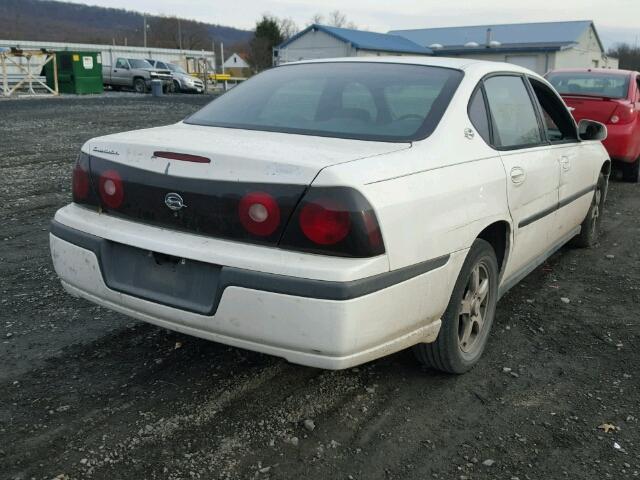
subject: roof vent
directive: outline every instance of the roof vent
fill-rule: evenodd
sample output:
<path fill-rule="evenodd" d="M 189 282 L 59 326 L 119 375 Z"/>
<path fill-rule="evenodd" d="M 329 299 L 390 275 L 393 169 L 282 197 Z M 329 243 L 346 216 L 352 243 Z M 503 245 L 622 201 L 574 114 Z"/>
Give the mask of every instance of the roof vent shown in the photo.
<path fill-rule="evenodd" d="M 489 42 L 489 48 L 497 48 L 501 46 L 502 45 L 501 42 L 494 40 L 493 40 Z"/>
<path fill-rule="evenodd" d="M 471 42 L 466 43 L 464 46 L 468 48 L 475 48 L 479 47 L 479 44 L 476 42 L 471 41 Z"/>
<path fill-rule="evenodd" d="M 444 48 L 442 44 L 436 43 L 432 43 L 434 44 L 429 45 L 429 48 L 433 50 L 439 50 Z"/>

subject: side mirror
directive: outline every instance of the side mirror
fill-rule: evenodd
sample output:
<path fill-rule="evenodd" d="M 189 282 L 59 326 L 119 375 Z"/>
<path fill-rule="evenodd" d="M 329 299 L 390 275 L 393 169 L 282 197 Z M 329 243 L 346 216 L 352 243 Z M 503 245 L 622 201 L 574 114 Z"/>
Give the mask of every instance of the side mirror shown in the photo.
<path fill-rule="evenodd" d="M 585 119 L 581 119 L 578 124 L 578 135 L 581 140 L 591 140 L 604 141 L 607 137 L 607 127 L 603 124 L 599 122 L 591 120 Z"/>

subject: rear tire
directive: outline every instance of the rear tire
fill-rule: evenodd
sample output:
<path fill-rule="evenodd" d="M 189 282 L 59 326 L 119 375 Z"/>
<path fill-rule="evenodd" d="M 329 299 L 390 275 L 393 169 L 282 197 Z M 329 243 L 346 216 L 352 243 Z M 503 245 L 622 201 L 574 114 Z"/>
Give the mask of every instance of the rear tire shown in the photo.
<path fill-rule="evenodd" d="M 602 217 L 604 203 L 606 195 L 607 185 L 607 178 L 600 172 L 589 210 L 586 217 L 581 225 L 581 230 L 580 234 L 573 238 L 571 244 L 576 247 L 583 248 L 591 248 L 598 242 Z"/>
<path fill-rule="evenodd" d="M 436 342 L 426 344 L 422 343 L 414 346 L 413 350 L 418 361 L 427 366 L 447 373 L 462 374 L 476 365 L 484 351 L 495 315 L 497 301 L 499 270 L 495 250 L 486 240 L 476 239 L 472 245 L 458 277 L 450 300 L 442 319 L 442 325 Z"/>
<path fill-rule="evenodd" d="M 631 163 L 627 163 L 623 164 L 623 171 L 622 169 L 623 176 L 623 180 L 627 182 L 637 183 L 640 182 L 640 157 L 635 162 Z"/>

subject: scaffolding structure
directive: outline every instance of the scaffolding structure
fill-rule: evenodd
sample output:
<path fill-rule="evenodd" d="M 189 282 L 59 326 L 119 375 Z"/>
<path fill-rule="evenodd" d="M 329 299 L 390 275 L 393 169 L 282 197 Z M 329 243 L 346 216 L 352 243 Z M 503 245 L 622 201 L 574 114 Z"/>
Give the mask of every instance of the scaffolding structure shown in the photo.
<path fill-rule="evenodd" d="M 54 51 L 43 49 L 23 49 L 11 47 L 12 48 L 0 48 L 0 85 L 2 96 L 7 97 L 16 95 L 22 88 L 26 88 L 27 95 L 32 96 L 38 95 L 34 89 L 34 84 L 45 88 L 49 93 L 39 95 L 52 95 L 56 96 L 59 94 L 56 58 Z M 54 87 L 52 88 L 42 81 L 40 75 L 41 69 L 51 62 L 53 67 L 53 73 Z M 17 71 L 17 74 L 9 74 L 9 66 L 13 66 L 12 70 Z M 33 71 L 34 67 L 38 69 L 37 73 Z M 31 61 L 36 60 L 35 65 Z M 26 63 L 19 60 L 24 59 Z"/>

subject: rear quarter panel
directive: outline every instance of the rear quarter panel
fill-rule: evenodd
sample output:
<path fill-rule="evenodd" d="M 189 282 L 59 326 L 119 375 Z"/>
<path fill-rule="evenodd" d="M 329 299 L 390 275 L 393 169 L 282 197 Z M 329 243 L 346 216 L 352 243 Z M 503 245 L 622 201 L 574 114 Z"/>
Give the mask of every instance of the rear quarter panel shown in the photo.
<path fill-rule="evenodd" d="M 333 166 L 322 170 L 313 185 L 350 185 L 362 191 L 374 208 L 379 220 L 391 270 L 468 248 L 477 236 L 487 225 L 500 220 L 510 221 L 506 192 L 506 175 L 498 152 L 489 147 L 475 130 L 467 115 L 467 103 L 476 81 L 470 77 L 468 85 L 462 84 L 437 129 L 427 139 L 413 143 L 410 149 Z M 470 128 L 475 134 L 470 139 L 464 132 Z"/>

